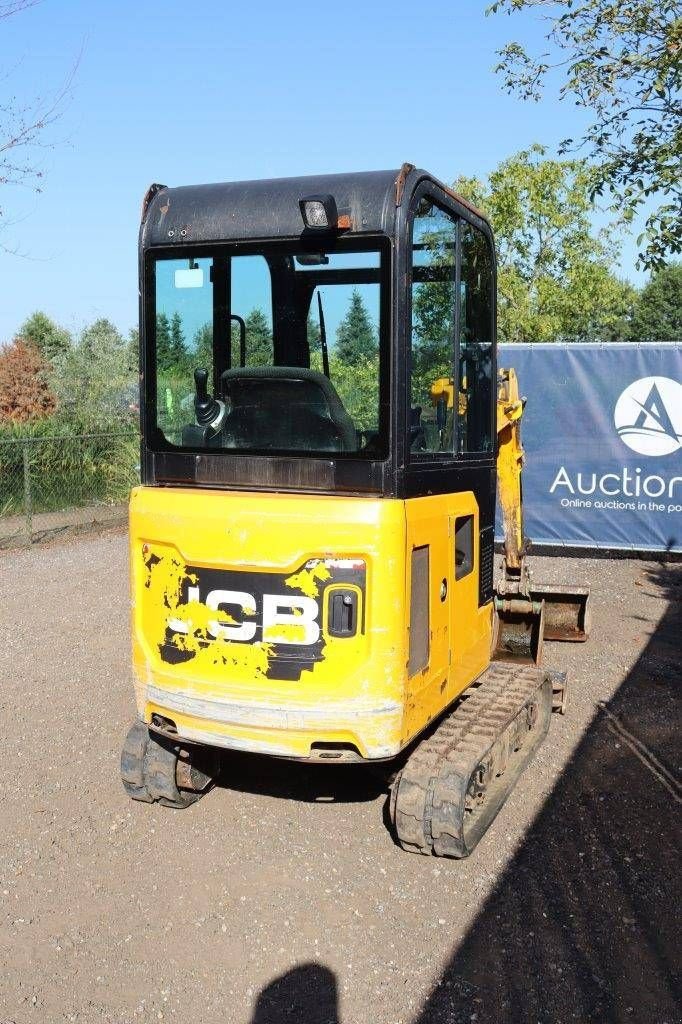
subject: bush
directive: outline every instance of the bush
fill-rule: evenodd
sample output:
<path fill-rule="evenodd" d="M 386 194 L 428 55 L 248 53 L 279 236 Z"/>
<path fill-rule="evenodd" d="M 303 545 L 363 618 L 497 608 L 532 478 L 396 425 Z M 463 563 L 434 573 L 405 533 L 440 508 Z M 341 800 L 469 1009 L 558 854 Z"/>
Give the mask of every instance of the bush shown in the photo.
<path fill-rule="evenodd" d="M 0 501 L 0 515 L 20 514 L 26 511 L 24 504 L 24 450 L 28 450 L 32 511 L 45 512 L 97 503 L 116 503 L 126 500 L 130 487 L 138 481 L 139 441 L 137 434 L 106 434 L 74 435 L 68 426 L 50 418 L 33 424 L 7 425 L 0 428 L 0 479 L 2 483 L 2 497 Z"/>
<path fill-rule="evenodd" d="M 56 409 L 56 399 L 47 380 L 48 365 L 36 347 L 17 338 L 13 343 L 0 351 L 0 422 L 27 423 L 49 416 Z"/>

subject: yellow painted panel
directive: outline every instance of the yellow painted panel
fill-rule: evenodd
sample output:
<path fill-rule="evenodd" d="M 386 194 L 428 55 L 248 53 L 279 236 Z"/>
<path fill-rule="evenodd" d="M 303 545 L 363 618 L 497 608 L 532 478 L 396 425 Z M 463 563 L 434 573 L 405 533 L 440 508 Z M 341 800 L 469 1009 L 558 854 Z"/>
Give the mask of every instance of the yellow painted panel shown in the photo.
<path fill-rule="evenodd" d="M 401 500 L 223 491 L 206 489 L 139 487 L 131 494 L 130 537 L 133 656 L 139 714 L 148 722 L 155 713 L 172 719 L 185 739 L 297 757 L 309 756 L 312 743 L 352 743 L 368 758 L 391 757 L 424 729 L 489 663 L 491 606 L 478 610 L 478 511 L 472 493 Z M 429 664 L 408 680 L 410 566 L 412 549 L 429 545 Z M 362 628 L 351 638 L 332 638 L 327 629 L 326 592 L 339 584 L 356 591 Z M 474 571 L 462 581 L 454 579 L 454 518 L 466 514 L 475 515 Z M 288 678 L 281 678 L 283 657 L 301 650 L 317 653 Z M 364 582 L 339 582 L 333 574 L 342 566 L 364 566 Z M 212 580 L 210 593 L 201 592 L 203 576 Z M 220 589 L 222 579 L 230 579 L 229 589 Z"/>
<path fill-rule="evenodd" d="M 412 549 L 428 543 L 430 572 L 429 591 L 430 655 L 427 667 L 408 681 L 406 713 L 404 725 L 404 743 L 416 736 L 454 700 L 487 666 L 490 658 L 492 605 L 478 609 L 479 548 L 479 521 L 477 504 L 471 491 L 457 494 L 436 495 L 406 500 L 407 539 L 406 570 L 407 577 L 406 594 L 410 594 L 410 569 Z M 471 573 L 462 580 L 455 581 L 454 523 L 455 517 L 474 514 L 474 565 Z M 444 579 L 447 593 L 444 601 L 442 595 Z"/>
<path fill-rule="evenodd" d="M 301 757 L 301 747 L 310 742 L 335 742 L 341 734 L 368 756 L 386 756 L 399 750 L 402 734 L 406 653 L 404 585 L 405 520 L 403 502 L 382 499 L 140 487 L 132 493 L 130 509 L 130 548 L 132 589 L 133 657 L 140 714 L 148 721 L 154 709 L 184 706 L 192 710 L 198 700 L 221 715 L 206 722 L 206 733 L 230 733 L 247 747 L 251 720 L 252 749 L 261 749 L 264 728 L 271 744 Z M 328 577 L 327 563 L 347 562 L 366 566 L 364 601 L 359 601 L 365 630 L 350 638 L 329 637 L 324 609 L 319 607 L 312 625 L 310 607 L 318 601 Z M 298 678 L 272 678 L 274 645 L 299 644 L 306 636 L 306 630 L 320 633 L 321 657 L 301 671 Z M 234 591 L 212 591 L 218 603 L 209 608 L 206 596 L 187 598 L 198 590 L 198 572 L 239 572 L 241 609 L 234 615 Z M 265 626 L 264 610 L 250 591 L 250 579 L 264 576 L 277 623 Z M 262 639 L 244 642 L 256 625 L 263 626 Z M 236 723 L 228 709 L 238 706 L 247 708 Z M 278 602 L 299 601 L 284 615 Z M 228 610 L 219 603 L 229 593 Z M 168 661 L 169 648 L 177 661 Z"/>

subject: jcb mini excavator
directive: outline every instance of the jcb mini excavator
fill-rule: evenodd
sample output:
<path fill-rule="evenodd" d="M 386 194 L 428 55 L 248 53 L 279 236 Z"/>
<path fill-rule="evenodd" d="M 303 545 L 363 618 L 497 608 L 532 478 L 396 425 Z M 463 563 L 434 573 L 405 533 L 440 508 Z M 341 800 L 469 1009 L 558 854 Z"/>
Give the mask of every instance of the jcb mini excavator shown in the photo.
<path fill-rule="evenodd" d="M 318 763 L 390 762 L 390 816 L 397 840 L 407 850 L 461 858 L 471 852 L 547 733 L 551 711 L 564 709 L 565 675 L 540 667 L 543 640 L 585 640 L 588 590 L 532 586 L 522 528 L 520 419 L 524 408 L 513 370 L 497 368 L 495 259 L 492 232 L 483 214 L 429 174 L 406 163 L 400 170 L 171 188 L 153 184 L 144 199 L 139 249 L 141 368 L 142 484 L 132 492 L 130 508 L 133 655 L 138 716 L 125 741 L 121 761 L 123 785 L 133 799 L 185 808 L 209 789 L 218 772 L 220 747 Z M 501 505 L 505 542 L 501 579 L 494 585 L 495 495 Z"/>

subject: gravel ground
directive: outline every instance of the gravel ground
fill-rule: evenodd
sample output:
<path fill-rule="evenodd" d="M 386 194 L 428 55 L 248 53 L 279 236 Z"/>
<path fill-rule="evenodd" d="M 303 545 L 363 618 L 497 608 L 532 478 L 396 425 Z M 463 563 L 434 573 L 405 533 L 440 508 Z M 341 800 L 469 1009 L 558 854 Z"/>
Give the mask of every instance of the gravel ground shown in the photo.
<path fill-rule="evenodd" d="M 126 537 L 120 532 L 0 554 L 3 642 L 0 667 L 4 772 L 0 779 L 0 1023 L 178 1021 L 205 1024 L 337 1024 L 489 1024 L 631 1021 L 670 1024 L 682 1019 L 674 988 L 679 792 L 664 771 L 675 767 L 678 708 L 681 567 L 646 562 L 534 558 L 536 580 L 590 583 L 593 593 L 593 638 L 588 644 L 547 647 L 547 662 L 571 673 L 568 715 L 554 716 L 548 740 L 471 859 L 456 863 L 404 854 L 393 844 L 383 821 L 385 794 L 377 776 L 353 767 L 306 767 L 239 755 L 224 755 L 222 783 L 203 801 L 183 812 L 128 802 L 119 780 L 119 745 L 134 712 L 129 659 Z M 600 700 L 665 768 L 661 773 L 597 705 Z"/>

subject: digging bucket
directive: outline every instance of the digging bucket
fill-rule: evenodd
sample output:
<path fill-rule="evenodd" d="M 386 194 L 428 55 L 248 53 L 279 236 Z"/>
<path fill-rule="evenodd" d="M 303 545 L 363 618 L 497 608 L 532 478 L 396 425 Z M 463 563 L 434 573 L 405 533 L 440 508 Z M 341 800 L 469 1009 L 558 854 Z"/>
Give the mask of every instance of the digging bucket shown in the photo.
<path fill-rule="evenodd" d="M 544 641 L 584 642 L 589 635 L 590 621 L 588 600 L 590 591 L 586 588 L 574 588 L 551 584 L 541 587 L 533 587 L 528 598 L 521 595 L 498 595 L 495 599 L 495 627 L 493 649 L 493 660 L 499 660 L 540 664 L 542 658 Z"/>

